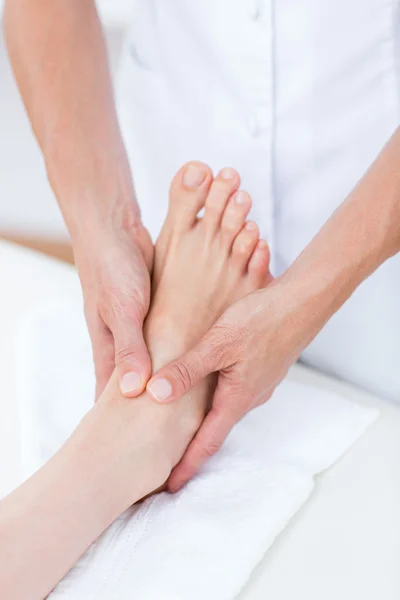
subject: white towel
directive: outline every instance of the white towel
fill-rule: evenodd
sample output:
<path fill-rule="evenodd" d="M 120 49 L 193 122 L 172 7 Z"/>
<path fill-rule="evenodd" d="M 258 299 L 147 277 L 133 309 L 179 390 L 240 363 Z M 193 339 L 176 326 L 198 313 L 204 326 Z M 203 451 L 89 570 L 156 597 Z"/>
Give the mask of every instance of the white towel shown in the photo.
<path fill-rule="evenodd" d="M 125 512 L 93 545 L 50 596 L 51 600 L 66 598 L 73 600 L 231 600 L 237 596 L 257 564 L 291 518 L 307 499 L 314 486 L 314 476 L 330 466 L 347 450 L 377 417 L 377 411 L 360 407 L 336 395 L 285 380 L 267 404 L 249 414 L 232 432 L 220 453 L 211 460 L 194 480 L 176 495 L 162 493 Z M 94 383 L 90 346 L 82 314 L 79 297 L 37 310 L 26 319 L 19 340 L 20 386 L 19 390 L 23 438 L 23 459 L 27 474 L 33 472 L 51 456 L 68 436 L 92 403 Z"/>

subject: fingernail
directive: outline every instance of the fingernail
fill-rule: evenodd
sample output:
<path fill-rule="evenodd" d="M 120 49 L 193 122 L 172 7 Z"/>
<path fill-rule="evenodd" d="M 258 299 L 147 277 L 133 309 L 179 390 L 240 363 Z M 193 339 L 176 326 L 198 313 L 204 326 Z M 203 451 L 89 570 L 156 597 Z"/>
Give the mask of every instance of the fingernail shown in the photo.
<path fill-rule="evenodd" d="M 224 168 L 219 172 L 220 177 L 226 180 L 231 180 L 235 178 L 236 176 L 236 172 L 234 169 L 230 168 Z"/>
<path fill-rule="evenodd" d="M 247 200 L 247 196 L 246 192 L 239 190 L 235 195 L 235 200 L 236 204 L 240 205 L 244 205 L 245 204 Z"/>
<path fill-rule="evenodd" d="M 186 187 L 193 189 L 199 187 L 204 180 L 206 176 L 206 172 L 197 166 L 193 165 L 188 165 L 185 170 L 183 177 L 183 182 Z"/>
<path fill-rule="evenodd" d="M 165 402 L 171 396 L 172 392 L 172 387 L 170 383 L 167 379 L 161 378 L 155 380 L 148 386 L 148 390 L 152 395 L 158 402 Z"/>
<path fill-rule="evenodd" d="M 120 383 L 120 387 L 121 391 L 124 395 L 136 392 L 141 389 L 142 385 L 142 377 L 138 373 L 134 372 L 127 372 L 122 378 Z"/>

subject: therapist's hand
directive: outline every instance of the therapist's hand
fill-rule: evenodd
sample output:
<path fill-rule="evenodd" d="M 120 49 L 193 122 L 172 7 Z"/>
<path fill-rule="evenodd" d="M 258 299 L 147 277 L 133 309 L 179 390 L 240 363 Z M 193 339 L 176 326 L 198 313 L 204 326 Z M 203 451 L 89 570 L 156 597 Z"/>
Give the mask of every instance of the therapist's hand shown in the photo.
<path fill-rule="evenodd" d="M 360 284 L 386 260 L 400 251 L 400 202 L 398 168 L 400 153 L 400 129 L 390 141 L 362 180 L 283 275 L 276 279 L 264 289 L 247 296 L 232 305 L 194 348 L 156 373 L 146 386 L 150 394 L 153 381 L 163 377 L 168 381 L 157 389 L 172 390 L 164 401 L 170 401 L 178 398 L 210 373 L 220 371 L 211 409 L 183 458 L 171 475 L 168 485 L 171 491 L 177 490 L 194 475 L 204 461 L 218 450 L 233 426 L 249 410 L 268 399 L 291 365 L 332 316 L 350 297 Z"/>
<path fill-rule="evenodd" d="M 180 358 L 166 366 L 153 376 L 147 387 L 150 394 L 152 382 L 160 378 L 168 379 L 172 392 L 165 402 L 176 400 L 210 373 L 219 371 L 218 382 L 211 409 L 180 463 L 176 467 L 169 480 L 169 491 L 177 491 L 196 473 L 205 460 L 217 452 L 234 425 L 250 410 L 269 399 L 273 391 L 283 378 L 292 364 L 298 357 L 310 333 L 310 329 L 301 306 L 286 283 L 277 279 L 265 289 L 251 294 L 234 303 L 221 317 L 195 348 Z"/>
<path fill-rule="evenodd" d="M 128 397 L 135 397 L 143 390 L 151 373 L 151 365 L 149 355 L 143 337 L 143 322 L 148 311 L 150 299 L 150 273 L 153 257 L 153 246 L 148 232 L 140 223 L 136 226 L 127 228 L 120 227 L 105 231 L 94 225 L 86 235 L 73 241 L 75 256 L 84 296 L 86 319 L 92 343 L 96 376 L 96 399 L 100 395 L 107 383 L 115 367 L 117 367 L 121 391 Z"/>

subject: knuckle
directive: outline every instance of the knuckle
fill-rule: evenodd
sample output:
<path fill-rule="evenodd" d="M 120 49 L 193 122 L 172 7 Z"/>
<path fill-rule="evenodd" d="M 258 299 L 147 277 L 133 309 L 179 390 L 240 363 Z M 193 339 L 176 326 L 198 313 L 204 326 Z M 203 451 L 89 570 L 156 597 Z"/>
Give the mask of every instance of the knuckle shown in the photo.
<path fill-rule="evenodd" d="M 220 450 L 220 446 L 218 443 L 214 442 L 208 442 L 203 448 L 203 458 L 207 459 L 212 457 Z"/>
<path fill-rule="evenodd" d="M 215 324 L 210 337 L 209 342 L 217 363 L 226 366 L 230 365 L 238 360 L 243 344 L 242 342 L 243 334 L 241 326 L 233 326 L 220 321 Z"/>
<path fill-rule="evenodd" d="M 132 298 L 120 298 L 117 300 L 112 301 L 109 305 L 109 310 L 111 311 L 113 318 L 117 321 L 124 321 L 135 322 L 141 318 L 142 312 L 140 304 L 136 300 Z"/>
<path fill-rule="evenodd" d="M 214 400 L 213 408 L 217 414 L 221 419 L 224 415 L 231 421 L 239 421 L 247 411 L 253 406 L 257 399 L 257 394 L 249 386 L 248 379 L 244 379 L 235 372 L 229 372 L 221 374 L 220 386 Z"/>
<path fill-rule="evenodd" d="M 175 380 L 179 382 L 184 388 L 189 388 L 193 386 L 195 382 L 196 378 L 196 374 L 194 368 L 190 364 L 179 362 L 172 365 L 172 374 Z"/>
<path fill-rule="evenodd" d="M 132 323 L 143 322 L 145 316 L 148 308 L 148 302 L 142 294 L 138 292 L 135 288 L 127 290 L 111 285 L 99 303 L 99 311 L 102 317 L 105 322 L 114 324 L 122 321 L 126 323 Z"/>
<path fill-rule="evenodd" d="M 117 362 L 125 362 L 133 358 L 134 358 L 135 354 L 132 350 L 124 348 L 122 348 L 115 351 L 115 358 Z"/>

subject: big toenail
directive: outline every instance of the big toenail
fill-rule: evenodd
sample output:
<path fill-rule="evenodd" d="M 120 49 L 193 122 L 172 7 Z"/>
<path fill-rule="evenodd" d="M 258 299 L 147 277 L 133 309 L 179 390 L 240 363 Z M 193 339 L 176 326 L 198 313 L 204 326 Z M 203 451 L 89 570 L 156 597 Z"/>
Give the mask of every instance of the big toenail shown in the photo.
<path fill-rule="evenodd" d="M 244 192 L 240 190 L 235 194 L 235 200 L 236 204 L 240 205 L 244 205 L 246 202 L 247 198 L 247 194 Z"/>
<path fill-rule="evenodd" d="M 172 393 L 172 387 L 170 383 L 167 379 L 163 378 L 159 378 L 154 381 L 148 386 L 148 390 L 155 399 L 159 402 L 164 402 L 168 400 Z"/>
<path fill-rule="evenodd" d="M 185 170 L 183 177 L 183 182 L 186 187 L 193 189 L 199 187 L 204 180 L 206 176 L 206 172 L 197 166 L 193 165 L 188 165 Z"/>
<path fill-rule="evenodd" d="M 231 180 L 235 178 L 236 176 L 236 172 L 234 169 L 230 168 L 223 168 L 220 172 L 220 177 L 223 179 L 227 180 Z"/>

